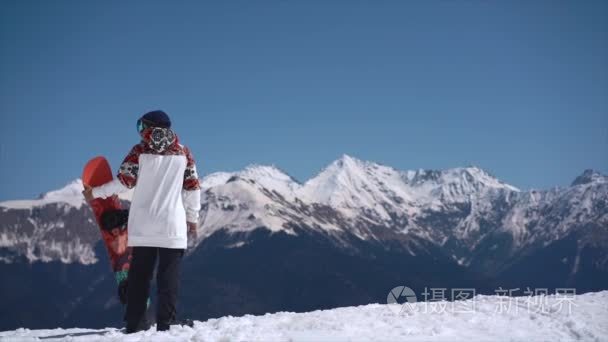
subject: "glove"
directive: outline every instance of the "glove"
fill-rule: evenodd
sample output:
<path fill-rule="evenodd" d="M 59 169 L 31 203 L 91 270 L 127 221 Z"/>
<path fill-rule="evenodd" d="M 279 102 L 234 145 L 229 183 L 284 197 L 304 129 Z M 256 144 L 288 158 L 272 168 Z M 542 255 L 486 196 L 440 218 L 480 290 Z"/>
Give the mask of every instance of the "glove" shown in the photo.
<path fill-rule="evenodd" d="M 123 279 L 118 286 L 118 295 L 120 302 L 124 305 L 128 304 L 127 303 L 127 292 L 128 286 L 127 279 Z"/>

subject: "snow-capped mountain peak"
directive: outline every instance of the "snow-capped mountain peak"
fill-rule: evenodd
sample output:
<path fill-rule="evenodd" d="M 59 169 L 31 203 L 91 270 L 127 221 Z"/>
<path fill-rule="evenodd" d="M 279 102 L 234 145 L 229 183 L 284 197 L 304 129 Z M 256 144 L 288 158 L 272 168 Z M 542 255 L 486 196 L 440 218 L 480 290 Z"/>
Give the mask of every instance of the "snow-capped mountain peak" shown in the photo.
<path fill-rule="evenodd" d="M 60 189 L 47 192 L 41 195 L 40 198 L 49 200 L 56 199 L 60 199 L 78 197 L 82 197 L 83 184 L 81 179 L 76 179 Z"/>
<path fill-rule="evenodd" d="M 259 180 L 263 178 L 270 178 L 279 179 L 285 181 L 293 182 L 297 183 L 298 182 L 285 172 L 274 165 L 269 165 L 249 164 L 243 171 L 239 172 L 240 176 L 246 178 L 250 178 L 255 180 Z"/>
<path fill-rule="evenodd" d="M 84 201 L 82 193 L 83 190 L 82 179 L 75 179 L 62 188 L 41 194 L 38 199 L 30 200 L 13 200 L 0 202 L 0 207 L 3 207 L 13 209 L 29 209 L 42 206 L 53 203 L 66 203 L 73 207 L 80 208 Z"/>
<path fill-rule="evenodd" d="M 372 163 L 362 161 L 345 154 L 340 158 L 332 162 L 314 177 L 306 182 L 304 186 L 311 186 L 314 184 L 333 185 L 337 186 L 341 185 L 345 185 L 350 182 L 352 182 L 359 178 L 365 178 L 366 171 L 366 167 Z M 337 189 L 332 187 L 332 191 Z"/>
<path fill-rule="evenodd" d="M 232 177 L 234 173 L 226 172 L 216 172 L 209 174 L 199 181 L 203 190 L 215 187 L 224 184 Z"/>
<path fill-rule="evenodd" d="M 79 178 L 70 182 L 62 188 L 43 193 L 36 199 L 30 200 L 12 200 L 0 202 L 0 206 L 9 209 L 31 209 L 37 207 L 41 207 L 46 205 L 55 203 L 60 204 L 65 204 L 71 207 L 78 209 L 86 202 L 82 194 L 83 188 L 82 180 Z M 119 195 L 119 199 L 131 201 L 133 191 L 131 190 Z"/>
<path fill-rule="evenodd" d="M 403 184 L 397 171 L 391 168 L 374 163 L 362 161 L 344 154 L 340 159 L 334 161 L 313 178 L 307 181 L 300 190 L 298 195 L 311 202 L 321 203 L 333 206 L 345 208 L 375 207 L 385 199 L 386 191 L 399 191 Z"/>
<path fill-rule="evenodd" d="M 246 167 L 244 170 L 236 172 L 217 172 L 208 175 L 201 180 L 201 188 L 206 189 L 225 184 L 236 177 L 238 178 L 251 180 L 270 190 L 274 190 L 290 198 L 294 198 L 294 193 L 300 186 L 299 182 L 285 172 L 273 165 L 263 165 L 253 164 Z"/>
<path fill-rule="evenodd" d="M 608 182 L 608 177 L 603 175 L 597 171 L 591 169 L 587 169 L 579 176 L 573 181 L 571 185 L 574 186 L 592 183 L 595 182 Z"/>
<path fill-rule="evenodd" d="M 505 190 L 518 192 L 519 189 L 504 183 L 495 178 L 485 171 L 476 167 L 468 167 L 466 168 L 455 168 L 442 171 L 438 183 L 439 187 L 435 190 L 437 195 L 442 196 L 456 200 L 460 197 L 467 197 L 472 194 L 484 192 L 490 190 Z"/>
<path fill-rule="evenodd" d="M 270 190 L 274 190 L 289 198 L 294 198 L 294 193 L 300 186 L 299 182 L 285 172 L 273 165 L 270 166 L 253 164 L 248 166 L 242 171 L 237 173 L 239 177 L 252 180 L 260 184 L 264 187 Z"/>
<path fill-rule="evenodd" d="M 487 188 L 504 189 L 512 191 L 520 191 L 519 189 L 503 182 L 499 180 L 484 170 L 478 167 L 473 166 L 471 167 L 462 167 L 443 170 L 427 170 L 409 171 L 405 173 L 405 177 L 412 186 L 418 186 L 427 183 L 450 185 L 459 185 L 463 190 L 466 189 L 474 191 L 478 191 L 482 188 Z"/>
<path fill-rule="evenodd" d="M 359 167 L 370 162 L 366 162 L 356 158 L 347 154 L 343 154 L 339 159 L 335 160 L 332 164 L 334 164 L 340 167 L 345 168 L 350 168 Z"/>

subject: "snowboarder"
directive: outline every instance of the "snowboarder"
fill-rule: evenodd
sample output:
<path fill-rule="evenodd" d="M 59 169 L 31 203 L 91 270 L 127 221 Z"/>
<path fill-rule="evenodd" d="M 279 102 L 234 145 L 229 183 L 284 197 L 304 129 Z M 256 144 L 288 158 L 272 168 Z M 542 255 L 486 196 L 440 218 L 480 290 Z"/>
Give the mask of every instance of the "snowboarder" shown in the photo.
<path fill-rule="evenodd" d="M 86 199 L 105 198 L 134 188 L 128 221 L 128 246 L 133 247 L 132 261 L 125 286 L 127 294 L 126 323 L 126 332 L 131 333 L 148 329 L 150 324 L 145 316 L 150 286 L 157 257 L 157 295 L 156 322 L 158 331 L 168 330 L 171 324 L 176 323 L 176 309 L 181 259 L 188 244 L 188 234 L 195 239 L 200 205 L 200 187 L 195 163 L 190 150 L 179 142 L 177 136 L 171 129 L 171 120 L 165 112 L 159 110 L 146 113 L 137 122 L 137 129 L 142 141 L 133 147 L 120 166 L 117 177 L 112 181 L 95 188 L 86 187 L 83 193 Z"/>

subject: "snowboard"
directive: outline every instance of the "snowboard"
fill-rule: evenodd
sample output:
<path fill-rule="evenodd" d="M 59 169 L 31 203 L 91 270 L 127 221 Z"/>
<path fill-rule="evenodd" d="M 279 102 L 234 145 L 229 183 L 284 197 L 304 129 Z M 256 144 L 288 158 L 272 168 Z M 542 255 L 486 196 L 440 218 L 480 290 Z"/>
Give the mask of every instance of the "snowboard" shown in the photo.
<path fill-rule="evenodd" d="M 128 211 L 122 208 L 120 201 L 116 195 L 106 198 L 97 198 L 89 202 L 89 204 L 92 210 L 105 246 L 109 256 L 111 267 L 118 285 L 127 278 L 131 257 L 131 249 L 127 244 L 127 231 Z M 82 181 L 84 185 L 95 187 L 102 185 L 113 180 L 112 172 L 108 161 L 102 156 L 98 156 L 87 162 L 82 173 Z"/>

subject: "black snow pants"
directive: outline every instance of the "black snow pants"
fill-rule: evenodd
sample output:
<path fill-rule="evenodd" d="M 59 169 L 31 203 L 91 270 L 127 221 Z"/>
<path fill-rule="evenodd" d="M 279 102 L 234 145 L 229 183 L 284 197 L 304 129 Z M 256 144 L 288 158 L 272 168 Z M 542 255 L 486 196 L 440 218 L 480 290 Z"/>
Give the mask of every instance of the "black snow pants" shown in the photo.
<path fill-rule="evenodd" d="M 180 271 L 180 264 L 184 253 L 184 249 L 175 249 L 152 247 L 133 247 L 132 256 L 128 277 L 126 318 L 127 324 L 127 332 L 133 332 L 143 329 L 147 329 L 147 321 L 146 314 L 151 282 L 157 257 L 158 258 L 157 279 L 157 301 L 156 316 L 157 330 L 168 330 L 170 324 L 176 320 L 176 309 Z"/>

